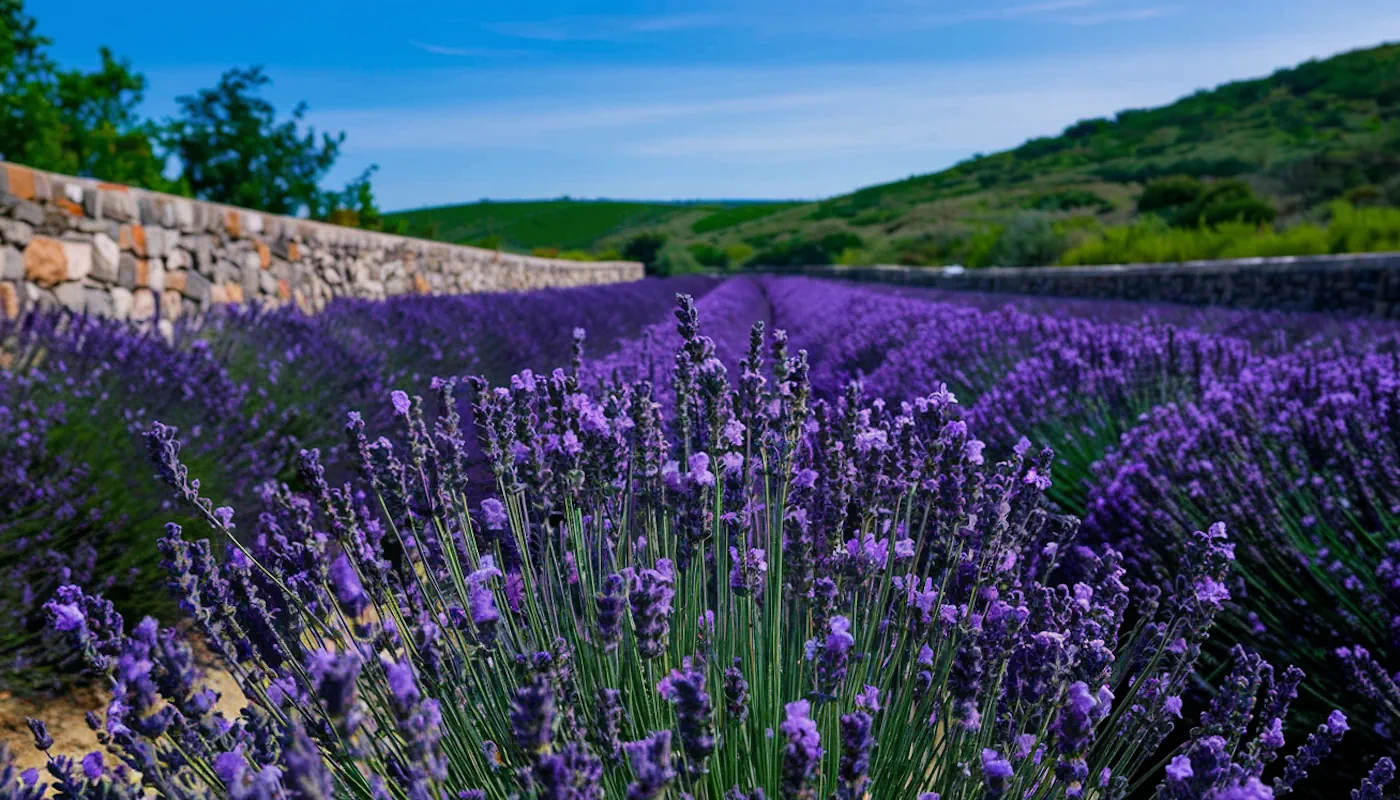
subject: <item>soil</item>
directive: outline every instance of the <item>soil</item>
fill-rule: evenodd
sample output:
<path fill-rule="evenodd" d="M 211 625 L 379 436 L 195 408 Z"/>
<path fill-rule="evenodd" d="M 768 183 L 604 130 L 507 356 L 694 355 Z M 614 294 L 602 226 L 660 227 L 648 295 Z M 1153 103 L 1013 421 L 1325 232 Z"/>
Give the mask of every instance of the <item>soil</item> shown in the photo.
<path fill-rule="evenodd" d="M 63 695 L 48 697 L 19 697 L 0 691 L 0 741 L 7 745 L 21 770 L 31 767 L 42 768 L 46 762 L 46 755 L 34 748 L 33 739 L 25 720 L 30 717 L 44 720 L 55 743 L 50 752 L 53 756 L 64 755 L 77 759 L 94 750 L 101 749 L 95 732 L 89 729 L 84 718 L 85 712 L 94 711 L 101 716 L 110 698 L 105 690 L 94 685 L 76 688 Z M 221 696 L 216 708 L 228 716 L 235 716 L 246 703 L 245 697 L 230 674 L 219 668 L 212 657 L 195 642 L 196 661 L 204 672 L 206 685 Z"/>

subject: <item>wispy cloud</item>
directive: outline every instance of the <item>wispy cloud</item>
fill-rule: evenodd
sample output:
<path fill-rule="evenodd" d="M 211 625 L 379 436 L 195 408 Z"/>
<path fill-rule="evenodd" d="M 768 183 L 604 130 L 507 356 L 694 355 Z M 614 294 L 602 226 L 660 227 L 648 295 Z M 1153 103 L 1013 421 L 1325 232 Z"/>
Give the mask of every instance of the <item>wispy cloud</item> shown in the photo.
<path fill-rule="evenodd" d="M 651 33 L 677 32 L 720 26 L 737 22 L 734 18 L 718 14 L 691 13 L 687 14 L 644 16 L 588 16 L 560 17 L 541 21 L 493 23 L 486 27 L 499 34 L 518 38 L 545 41 L 602 41 L 623 39 Z"/>
<path fill-rule="evenodd" d="M 418 49 L 432 54 L 457 57 L 496 58 L 524 55 L 528 51 L 507 49 L 478 48 L 447 46 L 421 42 L 416 40 L 409 40 L 409 44 Z"/>
<path fill-rule="evenodd" d="M 648 16 L 569 16 L 536 21 L 503 22 L 486 25 L 492 32 L 511 37 L 544 41 L 617 41 L 655 34 L 688 32 L 713 28 L 732 28 L 767 34 L 816 34 L 841 38 L 881 35 L 894 31 L 938 28 L 988 22 L 1067 22 L 1066 13 L 1092 10 L 1110 4 L 1115 0 L 1040 0 L 1033 2 L 980 8 L 964 11 L 931 13 L 918 7 L 872 9 L 863 7 L 857 12 L 816 8 L 797 17 L 790 13 L 766 13 L 760 9 L 751 8 L 741 15 L 730 13 L 694 13 Z M 1126 12 L 1104 11 L 1104 16 Z"/>
<path fill-rule="evenodd" d="M 1160 18 L 1177 10 L 1176 6 L 1157 6 L 1132 9 L 1124 9 L 1092 14 L 1066 16 L 1063 21 L 1069 24 L 1080 26 L 1090 26 L 1126 22 L 1142 21 Z"/>

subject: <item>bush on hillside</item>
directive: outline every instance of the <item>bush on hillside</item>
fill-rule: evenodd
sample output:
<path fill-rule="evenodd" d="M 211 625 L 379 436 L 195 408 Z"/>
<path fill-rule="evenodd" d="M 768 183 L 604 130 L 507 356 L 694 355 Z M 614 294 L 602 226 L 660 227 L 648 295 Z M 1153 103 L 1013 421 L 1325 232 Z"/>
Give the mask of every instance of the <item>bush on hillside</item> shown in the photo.
<path fill-rule="evenodd" d="M 1279 231 L 1270 226 L 1236 221 L 1196 228 L 1177 228 L 1156 217 L 1149 217 L 1129 225 L 1107 228 L 1064 254 L 1059 262 L 1066 265 L 1171 262 L 1206 259 L 1314 255 L 1333 253 L 1374 252 L 1400 249 L 1400 208 L 1355 208 L 1343 202 L 1331 206 L 1330 219 L 1326 225 L 1304 223 Z"/>
<path fill-rule="evenodd" d="M 625 259 L 643 263 L 647 274 L 651 275 L 658 274 L 656 270 L 657 258 L 662 248 L 666 243 L 666 235 L 654 232 L 643 232 L 634 236 L 627 241 L 622 250 L 622 254 Z"/>

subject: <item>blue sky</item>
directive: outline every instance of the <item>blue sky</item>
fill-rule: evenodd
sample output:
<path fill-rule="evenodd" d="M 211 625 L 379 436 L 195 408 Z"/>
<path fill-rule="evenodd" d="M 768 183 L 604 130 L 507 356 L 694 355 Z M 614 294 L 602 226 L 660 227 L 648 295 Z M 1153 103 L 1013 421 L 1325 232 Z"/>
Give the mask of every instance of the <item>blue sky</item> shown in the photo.
<path fill-rule="evenodd" d="M 1356 47 L 1400 39 L 1400 5 L 1393 0 L 695 0 L 688 2 L 520 0 L 486 3 L 469 0 L 243 0 L 237 3 L 142 0 L 139 13 L 111 0 L 29 0 L 28 7 L 66 65 L 95 65 L 98 45 L 110 44 L 150 78 L 146 113 L 170 114 L 176 96 L 211 84 L 228 66 L 263 64 L 274 81 L 268 96 L 283 109 L 305 99 L 314 125 L 348 134 L 334 183 L 343 183 L 370 162 L 380 164 L 375 186 L 383 208 L 396 209 L 491 198 L 586 197 L 679 199 L 819 197 L 942 168 L 977 152 L 996 151 L 1087 117 L 1166 102 L 1190 91 Z"/>

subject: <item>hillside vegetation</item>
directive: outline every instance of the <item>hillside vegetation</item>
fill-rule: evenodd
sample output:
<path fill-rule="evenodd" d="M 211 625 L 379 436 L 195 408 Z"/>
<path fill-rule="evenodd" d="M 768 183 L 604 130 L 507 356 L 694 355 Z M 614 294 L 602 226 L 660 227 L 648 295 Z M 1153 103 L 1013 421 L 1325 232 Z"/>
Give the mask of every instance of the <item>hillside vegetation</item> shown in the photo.
<path fill-rule="evenodd" d="M 1033 139 L 1012 150 L 972 158 L 947 170 L 866 188 L 818 202 L 719 207 L 565 201 L 474 204 L 399 213 L 417 233 L 520 250 L 539 248 L 646 258 L 660 272 L 777 263 L 876 263 L 994 265 L 1078 263 L 1237 254 L 1307 253 L 1395 247 L 1400 230 L 1400 153 L 1400 44 L 1387 44 L 1281 70 L 1266 78 L 1241 81 L 1203 90 L 1162 108 L 1123 110 L 1110 117 L 1079 121 L 1058 135 Z"/>

